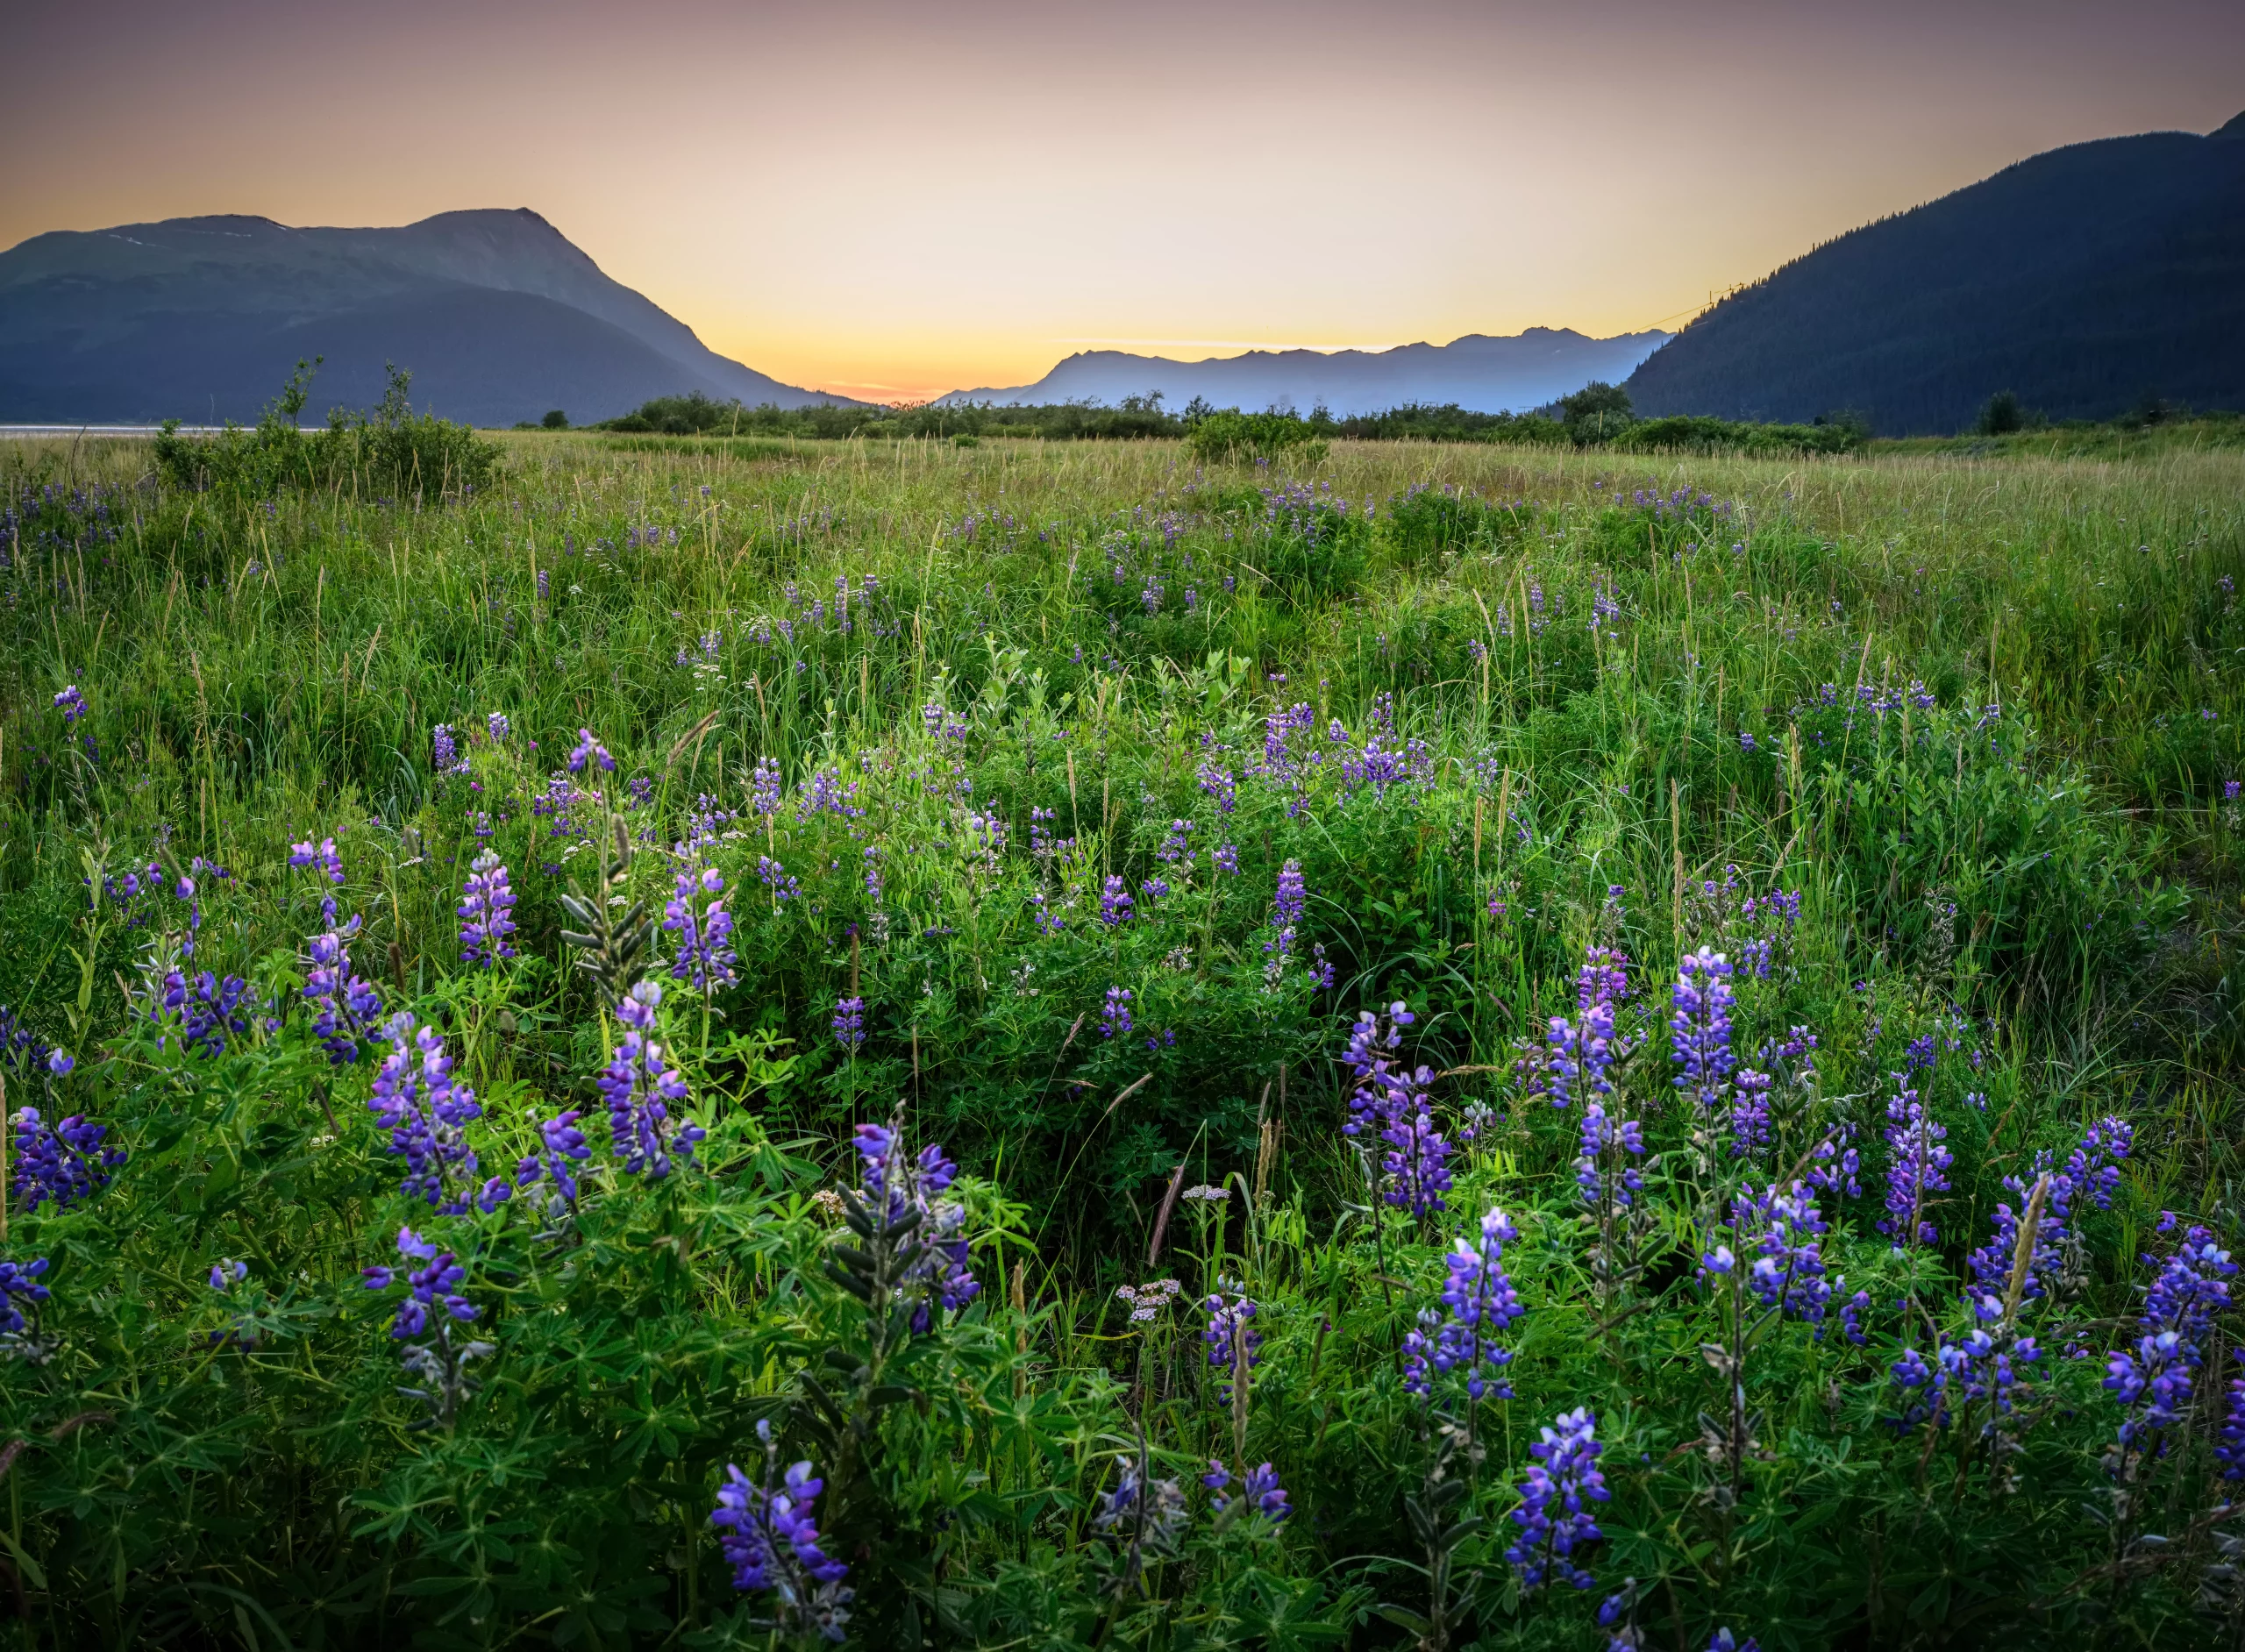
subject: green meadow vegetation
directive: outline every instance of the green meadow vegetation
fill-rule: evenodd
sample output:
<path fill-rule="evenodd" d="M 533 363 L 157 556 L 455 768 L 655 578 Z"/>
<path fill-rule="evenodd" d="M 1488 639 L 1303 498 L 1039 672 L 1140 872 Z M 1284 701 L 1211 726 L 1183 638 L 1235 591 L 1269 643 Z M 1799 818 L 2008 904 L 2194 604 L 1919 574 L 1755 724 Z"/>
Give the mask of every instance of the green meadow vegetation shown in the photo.
<path fill-rule="evenodd" d="M 2170 443 L 2106 454 L 1748 452 L 1258 432 L 1092 441 L 966 429 L 806 441 L 783 429 L 469 436 L 396 410 L 332 434 L 0 444 L 0 1064 L 10 1122 L 0 1232 L 0 1646 L 1735 1648 L 2245 1645 L 2245 1392 L 2234 1353 L 2245 775 L 2245 453 Z"/>

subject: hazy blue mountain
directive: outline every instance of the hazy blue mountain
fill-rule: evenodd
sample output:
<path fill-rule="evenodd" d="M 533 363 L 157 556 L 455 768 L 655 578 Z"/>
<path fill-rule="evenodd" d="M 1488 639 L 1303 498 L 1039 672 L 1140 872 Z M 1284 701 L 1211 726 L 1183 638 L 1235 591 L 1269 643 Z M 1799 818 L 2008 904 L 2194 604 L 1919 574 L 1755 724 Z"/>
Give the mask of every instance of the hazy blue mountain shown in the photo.
<path fill-rule="evenodd" d="M 398 229 L 290 228 L 258 217 L 221 216 L 36 236 L 0 255 L 0 421 L 249 420 L 274 396 L 297 358 L 324 355 L 308 412 L 378 401 L 388 360 L 411 370 L 415 403 L 474 424 L 508 424 L 559 407 L 579 422 L 615 416 L 652 396 L 699 391 L 718 398 L 791 406 L 848 400 L 785 385 L 707 349 L 687 325 L 602 273 L 593 260 L 534 211 L 490 210 L 444 213 Z"/>
<path fill-rule="evenodd" d="M 1126 396 L 1159 391 L 1171 411 L 1200 396 L 1216 408 L 1290 409 L 1305 414 L 1322 404 L 1337 416 L 1381 410 L 1410 403 L 1457 404 L 1479 412 L 1521 411 L 1545 404 L 1595 380 L 1619 381 L 1670 336 L 1657 330 L 1596 340 L 1573 331 L 1537 327 L 1514 337 L 1468 335 L 1443 346 L 1419 342 L 1379 352 L 1254 351 L 1237 357 L 1186 361 L 1103 349 L 1071 355 L 1033 385 L 954 391 L 942 402 L 1045 404 L 1087 401 L 1112 405 Z"/>
<path fill-rule="evenodd" d="M 2204 408 L 2245 409 L 2245 115 L 2207 137 L 2174 132 L 2087 142 L 2039 154 L 1948 196 L 1828 242 L 1699 317 L 1639 367 L 1627 384 L 1639 412 L 1799 421 L 1838 409 L 1862 410 L 1883 434 L 1949 432 L 1966 426 L 1992 392 L 2013 389 L 2027 409 L 2054 417 L 2108 418 L 2150 395 Z"/>

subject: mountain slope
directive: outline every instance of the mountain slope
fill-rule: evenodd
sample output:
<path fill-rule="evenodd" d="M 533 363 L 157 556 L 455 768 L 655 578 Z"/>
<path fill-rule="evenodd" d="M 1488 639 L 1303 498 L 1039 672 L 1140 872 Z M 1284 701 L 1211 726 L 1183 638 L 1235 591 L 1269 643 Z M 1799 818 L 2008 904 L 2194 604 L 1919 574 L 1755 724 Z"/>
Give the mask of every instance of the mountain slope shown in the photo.
<path fill-rule="evenodd" d="M 1618 381 L 1669 336 L 1656 331 L 1596 340 L 1572 331 L 1537 327 L 1514 337 L 1465 336 L 1446 345 L 1416 343 L 1379 352 L 1255 351 L 1237 357 L 1187 362 L 1108 350 L 1073 354 L 1031 386 L 955 391 L 941 401 L 1034 404 L 1087 401 L 1107 403 L 1158 390 L 1173 411 L 1199 395 L 1216 407 L 1290 407 L 1303 413 L 1322 404 L 1337 416 L 1381 410 L 1408 403 L 1457 403 L 1477 411 L 1522 410 L 1547 403 L 1594 380 Z"/>
<path fill-rule="evenodd" d="M 1639 412 L 1799 421 L 1844 408 L 1865 411 L 1883 434 L 1959 430 L 1993 391 L 2013 389 L 2026 407 L 2054 417 L 2109 418 L 2150 394 L 2203 407 L 2245 408 L 2245 116 L 2211 135 L 2160 133 L 2085 143 L 2036 155 L 1967 189 L 1829 242 L 1702 315 L 1639 367 L 1627 383 Z"/>
<path fill-rule="evenodd" d="M 415 402 L 475 424 L 506 424 L 560 406 L 581 422 L 619 413 L 653 395 L 689 392 L 789 406 L 846 400 L 784 385 L 707 349 L 687 325 L 602 273 L 593 260 L 532 211 L 447 212 L 399 229 L 293 229 L 260 217 L 223 216 L 38 236 L 0 255 L 0 420 L 248 419 L 273 395 L 297 357 L 324 354 L 310 409 L 365 405 L 380 395 L 386 360 L 413 371 Z"/>

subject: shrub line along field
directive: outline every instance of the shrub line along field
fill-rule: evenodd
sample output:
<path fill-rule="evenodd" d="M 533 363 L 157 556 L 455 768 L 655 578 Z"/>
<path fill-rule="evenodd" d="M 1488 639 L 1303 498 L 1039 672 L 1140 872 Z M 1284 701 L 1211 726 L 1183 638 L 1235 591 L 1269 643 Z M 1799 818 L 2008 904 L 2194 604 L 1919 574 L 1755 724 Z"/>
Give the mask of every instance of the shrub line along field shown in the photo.
<path fill-rule="evenodd" d="M 1707 1648 L 2206 1646 L 2245 1636 L 2232 1497 L 2245 1448 L 2234 1341 L 2245 456 L 2170 446 L 2115 459 L 1914 453 L 1753 459 L 1327 439 L 1286 452 L 1171 441 L 473 437 L 404 408 L 320 432 L 13 442 L 0 455 L 0 1072 L 10 1116 L 0 1243 L 0 1645 Z"/>

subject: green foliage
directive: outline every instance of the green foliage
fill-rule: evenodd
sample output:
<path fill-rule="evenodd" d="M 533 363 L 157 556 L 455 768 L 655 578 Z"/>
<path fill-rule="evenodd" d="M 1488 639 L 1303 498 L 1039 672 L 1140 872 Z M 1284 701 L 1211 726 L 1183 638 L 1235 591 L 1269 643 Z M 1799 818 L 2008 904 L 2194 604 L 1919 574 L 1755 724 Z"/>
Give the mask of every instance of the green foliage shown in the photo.
<path fill-rule="evenodd" d="M 1266 462 L 1282 459 L 1311 466 L 1322 461 L 1329 445 L 1320 438 L 1317 424 L 1293 414 L 1279 412 L 1251 413 L 1226 410 L 1206 414 L 1194 425 L 1188 439 L 1193 452 L 1201 459 Z"/>
<path fill-rule="evenodd" d="M 48 1257 L 34 1360 L 0 1347 L 0 1645 L 806 1645 L 769 1593 L 737 1594 L 708 1518 L 730 1465 L 815 1463 L 821 1542 L 850 1567 L 852 1645 L 1596 1647 L 1607 1597 L 1650 1644 L 1703 1647 L 1720 1625 L 1768 1646 L 2210 1645 L 2235 1631 L 2215 1568 L 2233 1531 L 2214 1456 L 2235 1319 L 2216 1314 L 2185 1428 L 2115 1466 L 2103 1355 L 2133 1337 L 2163 1209 L 2236 1244 L 2239 872 L 2244 495 L 2234 452 L 2163 452 L 2153 465 L 1631 454 L 1618 445 L 1338 445 L 1313 482 L 1194 467 L 1182 445 L 850 448 L 720 432 L 512 438 L 516 462 L 439 516 L 326 483 L 182 484 L 142 443 L 11 445 L 0 601 L 0 998 L 73 1072 L 0 1053 L 9 1107 L 96 1121 L 126 1157 L 69 1210 L 11 1197 L 0 1258 Z M 1892 1364 L 1973 1325 L 1960 1288 L 1999 1202 L 2108 1112 L 2138 1130 L 2108 1209 L 2080 1202 L 2056 1291 L 2014 1311 L 2046 1349 L 2014 1423 L 1908 1421 Z M 383 1008 L 429 1027 L 482 1110 L 460 1128 L 484 1176 L 509 1177 L 566 1109 L 588 1138 L 574 1200 L 544 1177 L 450 1215 L 410 1195 L 370 1103 L 386 1042 L 331 1064 L 303 998 L 324 898 Z M 1785 1088 L 1771 1150 L 1742 1157 L 1676 1087 L 1665 1022 L 1678 956 L 1704 943 L 1736 959 L 1736 1054 L 1812 1029 L 1816 1079 Z M 1591 944 L 1630 957 L 1610 1106 L 1644 1124 L 1643 1226 L 1601 1228 L 1575 1185 L 1583 1117 L 1530 1086 Z M 1845 1136 L 1863 1188 L 1820 1193 L 1835 1298 L 1821 1330 L 1696 1276 L 1741 1195 Z M 1416 1214 L 1368 1187 L 1338 1054 L 1358 1014 L 1403 1003 L 1430 1123 L 1460 1145 L 1443 1209 Z M 1513 1222 L 1509 1399 L 1410 1394 L 1400 1351 L 1492 1207 Z M 1506 1556 L 1537 1431 L 1579 1405 L 1595 1410 L 1607 1485 L 1590 1589 L 1526 1590 Z M 450 1402 L 415 1398 L 386 1292 L 362 1285 L 408 1224 L 460 1258 L 479 1355 Z M 595 1079 L 619 1043 L 618 995 L 645 973 L 666 990 L 649 1035 L 681 1074 L 674 1118 L 707 1134 L 666 1178 L 629 1170 Z M 1878 1225 L 1898 1072 L 1949 1134 L 1935 1242 L 1899 1251 Z M 900 1109 L 906 1142 L 955 1158 L 957 1216 L 877 1209 L 850 1136 Z M 461 879 L 486 850 L 513 870 L 518 958 L 488 970 L 461 960 Z M 189 1044 L 164 1000 L 171 961 L 247 994 L 223 1052 Z M 1221 1288 L 1256 1300 L 1260 1361 L 1229 1395 L 1193 1301 Z M 737 979 L 695 989 L 668 921 L 723 901 Z M 1210 1460 L 1274 1465 L 1295 1512 L 1276 1526 L 1201 1487 Z M 980 1289 L 916 1329 L 916 1266 L 955 1235 Z M 1124 1475 L 1178 1486 L 1177 1527 L 1099 1519 Z M 343 880 L 287 865 L 291 844 L 334 837 Z M 1135 1321 L 1115 1289 L 1168 1278 L 1180 1299 Z M 1274 907 L 1289 862 L 1307 888 L 1290 936 Z M 617 766 L 564 767 L 588 728 Z M 862 1046 L 835 1036 L 843 999 L 863 1000 Z M 1112 877 L 1136 909 L 1103 923 Z"/>
<path fill-rule="evenodd" d="M 300 361 L 283 391 L 250 431 L 230 425 L 213 438 L 181 436 L 178 420 L 167 421 L 151 445 L 160 474 L 175 489 L 217 493 L 235 499 L 267 499 L 284 490 L 322 490 L 442 501 L 465 497 L 494 481 L 501 451 L 470 428 L 412 410 L 408 398 L 410 374 L 391 366 L 383 402 L 371 413 L 332 410 L 326 429 L 307 435 L 297 424 L 317 362 Z"/>
<path fill-rule="evenodd" d="M 1563 424 L 1570 438 L 1580 446 L 1605 443 L 1624 433 L 1635 421 L 1631 401 L 1626 388 L 1595 380 L 1583 388 L 1562 398 L 1558 403 Z"/>
<path fill-rule="evenodd" d="M 2000 436 L 2016 431 L 2025 427 L 2026 418 L 2015 392 L 2002 389 L 1992 395 L 1983 406 L 1978 415 L 1976 426 L 1978 433 L 1985 436 Z"/>

